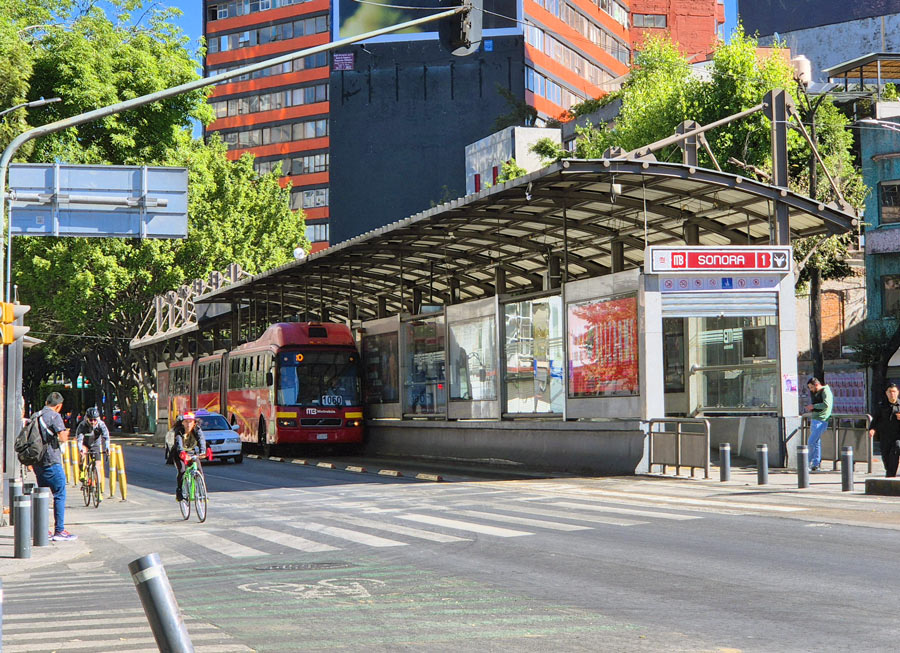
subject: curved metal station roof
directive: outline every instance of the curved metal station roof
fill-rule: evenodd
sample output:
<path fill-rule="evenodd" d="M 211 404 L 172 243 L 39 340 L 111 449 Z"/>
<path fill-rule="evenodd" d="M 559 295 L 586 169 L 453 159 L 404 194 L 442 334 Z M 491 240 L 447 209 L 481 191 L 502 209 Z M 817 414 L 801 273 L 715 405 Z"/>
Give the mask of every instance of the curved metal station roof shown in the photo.
<path fill-rule="evenodd" d="M 235 303 L 241 306 L 253 305 L 254 315 L 283 319 L 327 306 L 332 319 L 347 318 L 350 303 L 356 304 L 358 320 L 378 317 L 380 301 L 388 315 L 409 311 L 414 290 L 425 305 L 447 303 L 451 287 L 458 284 L 459 302 L 494 295 L 495 268 L 503 268 L 507 294 L 541 291 L 551 258 L 557 258 L 569 281 L 642 266 L 645 246 L 684 244 L 686 227 L 697 225 L 700 245 L 769 244 L 777 200 L 788 206 L 792 238 L 847 231 L 856 225 L 856 216 L 783 189 L 723 172 L 649 160 L 567 160 L 546 167 L 536 172 L 428 210 L 338 244 L 323 251 L 194 298 L 195 303 Z M 149 344 L 136 337 L 133 347 Z"/>

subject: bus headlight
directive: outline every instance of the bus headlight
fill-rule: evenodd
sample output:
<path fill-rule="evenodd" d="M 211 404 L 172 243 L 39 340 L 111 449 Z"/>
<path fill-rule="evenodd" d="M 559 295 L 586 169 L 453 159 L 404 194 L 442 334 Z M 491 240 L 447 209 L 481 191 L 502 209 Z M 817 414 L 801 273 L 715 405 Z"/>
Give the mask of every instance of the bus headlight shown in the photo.
<path fill-rule="evenodd" d="M 297 419 L 293 418 L 277 418 L 277 425 L 281 427 L 297 427 Z"/>
<path fill-rule="evenodd" d="M 362 426 L 363 422 L 361 419 L 350 419 L 346 420 L 346 426 L 349 427 L 357 427 Z"/>

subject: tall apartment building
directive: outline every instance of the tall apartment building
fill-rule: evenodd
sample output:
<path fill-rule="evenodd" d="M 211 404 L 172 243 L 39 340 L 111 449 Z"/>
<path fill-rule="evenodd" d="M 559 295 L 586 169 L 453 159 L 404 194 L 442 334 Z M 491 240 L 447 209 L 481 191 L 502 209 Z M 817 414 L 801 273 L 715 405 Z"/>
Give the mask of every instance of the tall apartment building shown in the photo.
<path fill-rule="evenodd" d="M 238 158 L 246 152 L 254 153 L 257 171 L 268 172 L 281 162 L 284 183 L 292 182 L 291 208 L 304 210 L 307 222 L 307 234 L 315 252 L 329 245 L 329 82 L 330 58 L 326 52 L 216 85 L 210 100 L 217 119 L 207 127 L 207 132 L 218 132 L 229 148 L 229 157 Z M 204 32 L 208 46 L 204 73 L 210 75 L 330 41 L 330 0 L 203 0 Z"/>
<path fill-rule="evenodd" d="M 681 51 L 692 63 L 705 60 L 714 50 L 720 26 L 725 23 L 725 8 L 722 0 L 630 0 L 631 18 L 631 27 L 630 34 L 633 47 L 638 50 L 646 37 L 650 35 L 668 33 L 679 46 Z"/>
<path fill-rule="evenodd" d="M 666 30 L 692 54 L 710 46 L 723 19 L 720 0 L 484 0 L 484 35 L 480 51 L 466 57 L 454 57 L 440 47 L 435 26 L 426 25 L 419 31 L 388 35 L 257 76 L 217 86 L 210 100 L 218 118 L 207 130 L 220 132 L 235 158 L 248 151 L 257 155 L 257 169 L 267 171 L 278 162 L 293 183 L 292 205 L 305 210 L 314 251 L 465 194 L 465 146 L 494 133 L 505 117 L 520 125 L 525 105 L 536 110 L 536 125 L 560 116 L 574 104 L 606 94 L 630 68 L 633 38 L 655 28 L 662 15 Z M 347 0 L 204 0 L 204 32 L 208 41 L 207 74 L 422 16 L 399 0 L 390 8 Z M 642 7 L 641 22 L 653 25 L 636 30 L 632 17 L 636 7 Z M 420 0 L 417 4 L 438 6 L 437 0 Z"/>

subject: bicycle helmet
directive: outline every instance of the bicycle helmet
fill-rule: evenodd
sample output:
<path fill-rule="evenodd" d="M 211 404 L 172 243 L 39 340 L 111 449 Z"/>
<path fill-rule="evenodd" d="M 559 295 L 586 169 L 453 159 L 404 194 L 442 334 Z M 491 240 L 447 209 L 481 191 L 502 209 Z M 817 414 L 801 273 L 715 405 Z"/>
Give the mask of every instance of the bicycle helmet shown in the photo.
<path fill-rule="evenodd" d="M 182 421 L 187 420 L 196 420 L 196 417 L 194 412 L 187 412 L 182 415 Z"/>
<path fill-rule="evenodd" d="M 99 411 L 96 407 L 92 407 L 87 409 L 85 416 L 86 419 L 99 419 L 100 416 Z"/>

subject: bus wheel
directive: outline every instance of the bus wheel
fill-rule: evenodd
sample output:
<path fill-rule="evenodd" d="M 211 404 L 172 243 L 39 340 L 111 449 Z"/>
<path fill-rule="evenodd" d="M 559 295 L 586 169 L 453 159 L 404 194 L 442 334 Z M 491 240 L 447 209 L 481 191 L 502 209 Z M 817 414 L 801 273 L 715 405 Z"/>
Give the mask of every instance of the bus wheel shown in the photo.
<path fill-rule="evenodd" d="M 271 447 L 267 440 L 265 419 L 261 417 L 259 422 L 258 437 L 258 442 L 260 447 L 261 455 L 266 458 L 270 457 L 271 451 Z"/>

